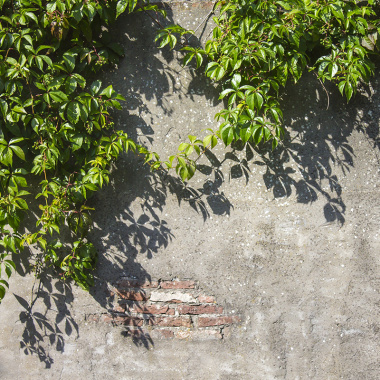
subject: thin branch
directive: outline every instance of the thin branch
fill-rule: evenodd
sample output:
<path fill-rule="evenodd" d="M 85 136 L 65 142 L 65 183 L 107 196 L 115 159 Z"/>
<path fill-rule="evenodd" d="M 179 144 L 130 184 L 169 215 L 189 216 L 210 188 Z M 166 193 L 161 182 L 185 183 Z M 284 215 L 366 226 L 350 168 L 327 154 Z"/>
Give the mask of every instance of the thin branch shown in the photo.
<path fill-rule="evenodd" d="M 322 86 L 327 96 L 327 105 L 326 110 L 330 109 L 329 108 L 329 96 L 328 92 L 325 87 L 323 83 L 316 73 L 314 71 L 314 73 Z"/>

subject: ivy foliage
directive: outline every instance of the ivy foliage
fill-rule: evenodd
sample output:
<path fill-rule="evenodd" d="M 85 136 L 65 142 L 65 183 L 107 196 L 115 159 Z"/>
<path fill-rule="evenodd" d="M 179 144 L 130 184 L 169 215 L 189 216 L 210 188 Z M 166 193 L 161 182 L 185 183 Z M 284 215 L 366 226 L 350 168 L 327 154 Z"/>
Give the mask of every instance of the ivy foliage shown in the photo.
<path fill-rule="evenodd" d="M 97 256 L 94 246 L 85 238 L 91 226 L 90 208 L 85 204 L 91 195 L 108 183 L 110 166 L 122 152 L 131 150 L 149 161 L 155 156 L 130 139 L 125 132 L 116 128 L 112 120 L 111 109 L 121 109 L 120 101 L 125 99 L 115 92 L 112 86 L 104 87 L 99 80 L 87 81 L 105 65 L 116 63 L 124 51 L 112 38 L 107 28 L 122 12 L 149 11 L 164 12 L 144 1 L 139 3 L 135 0 L 0 0 L 0 234 L 0 301 L 4 296 L 8 283 L 8 279 L 15 267 L 12 255 L 20 252 L 27 246 L 32 246 L 37 253 L 33 260 L 37 274 L 45 264 L 55 266 L 63 278 L 71 278 L 85 290 L 93 284 L 91 271 L 95 268 Z M 30 232 L 21 228 L 22 217 L 29 209 L 28 204 L 35 202 L 28 189 L 31 185 L 31 176 L 35 176 L 39 185 L 38 196 L 40 213 L 37 217 L 36 228 Z M 63 226 L 69 227 L 71 240 L 63 242 L 59 241 Z"/>
<path fill-rule="evenodd" d="M 377 53 L 380 43 L 378 36 L 380 31 L 379 4 L 378 0 L 320 0 L 316 1 L 304 0 L 228 0 L 216 2 L 215 7 L 219 9 L 219 16 L 214 18 L 215 26 L 212 38 L 202 47 L 185 46 L 181 49 L 185 54 L 182 64 L 186 65 L 193 60 L 198 68 L 206 60 L 205 75 L 216 82 L 220 82 L 223 89 L 219 95 L 227 107 L 215 116 L 221 123 L 218 131 L 207 130 L 208 134 L 203 140 L 189 135 L 189 142 L 180 144 L 177 154 L 164 164 L 168 169 L 175 168 L 184 181 L 190 179 L 196 171 L 196 162 L 206 150 L 212 148 L 221 140 L 227 146 L 235 142 L 258 144 L 269 143 L 276 148 L 285 132 L 282 124 L 283 114 L 279 101 L 279 93 L 289 80 L 298 81 L 305 70 L 314 71 L 321 82 L 330 81 L 336 84 L 342 94 L 349 101 L 356 92 L 360 81 L 368 81 L 374 70 L 374 64 L 371 59 Z"/>

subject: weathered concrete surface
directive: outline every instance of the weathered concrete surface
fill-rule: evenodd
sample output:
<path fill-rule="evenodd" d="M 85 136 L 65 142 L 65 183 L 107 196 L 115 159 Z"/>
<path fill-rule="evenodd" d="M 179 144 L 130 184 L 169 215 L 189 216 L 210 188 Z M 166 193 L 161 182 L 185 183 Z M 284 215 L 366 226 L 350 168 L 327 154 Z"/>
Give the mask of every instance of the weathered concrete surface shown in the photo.
<path fill-rule="evenodd" d="M 307 75 L 298 86 L 290 87 L 284 95 L 284 112 L 290 132 L 284 148 L 263 156 L 254 150 L 226 152 L 220 147 L 216 149 L 213 168 L 207 158 L 203 158 L 201 172 L 189 184 L 192 190 L 184 191 L 169 178 L 162 181 L 129 157 L 120 161 L 111 185 L 94 199 L 96 228 L 91 235 L 101 254 L 96 287 L 89 294 L 45 280 L 31 318 L 23 314 L 31 298 L 32 276 L 13 276 L 10 291 L 0 308 L 0 375 L 1 379 L 183 379 L 380 379 L 380 342 L 379 167 L 379 75 L 347 106 L 336 90 L 330 88 L 330 108 L 326 111 L 327 99 L 324 90 L 312 75 Z M 126 57 L 108 78 L 127 99 L 125 110 L 118 120 L 132 135 L 164 156 L 172 154 L 189 133 L 200 135 L 203 128 L 214 127 L 213 116 L 218 111 L 217 93 L 202 76 L 179 66 L 177 53 L 157 50 L 152 42 L 153 30 L 149 18 L 135 15 L 121 19 L 115 37 L 126 47 Z M 178 340 L 133 340 L 125 335 L 122 328 L 86 321 L 85 316 L 107 310 L 107 282 L 114 282 L 124 273 L 143 279 L 194 279 L 228 311 L 242 316 L 242 323 L 234 327 L 229 338 L 220 341 Z M 184 5 L 173 5 L 169 16 L 186 26 L 195 27 L 211 9 L 205 5 L 185 9 Z M 35 354 L 25 355 L 19 341 L 28 342 Z M 199 28 L 205 39 L 210 31 Z M 26 268 L 20 263 L 19 272 Z"/>

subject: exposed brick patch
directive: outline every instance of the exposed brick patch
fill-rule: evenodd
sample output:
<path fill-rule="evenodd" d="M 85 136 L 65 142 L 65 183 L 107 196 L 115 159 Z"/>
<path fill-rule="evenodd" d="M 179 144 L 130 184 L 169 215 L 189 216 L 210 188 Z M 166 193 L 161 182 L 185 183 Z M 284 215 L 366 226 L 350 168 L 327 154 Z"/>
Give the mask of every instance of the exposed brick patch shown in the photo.
<path fill-rule="evenodd" d="M 149 319 L 149 324 L 153 326 L 158 325 L 156 326 L 167 327 L 191 327 L 191 318 L 189 317 L 153 317 Z"/>
<path fill-rule="evenodd" d="M 201 305 L 197 306 L 185 305 L 179 305 L 177 309 L 178 310 L 180 314 L 220 314 L 223 312 L 223 308 L 219 306 L 213 305 Z"/>
<path fill-rule="evenodd" d="M 198 297 L 198 302 L 201 303 L 215 303 L 215 297 L 212 296 L 200 295 Z"/>
<path fill-rule="evenodd" d="M 115 325 L 122 325 L 126 327 L 125 335 L 133 338 L 149 341 L 156 339 L 207 340 L 214 339 L 223 339 L 229 336 L 231 332 L 231 325 L 240 322 L 240 318 L 235 315 L 227 315 L 221 306 L 217 304 L 214 296 L 205 294 L 193 280 L 174 280 L 142 281 L 128 277 L 122 277 L 110 290 L 113 306 L 112 310 L 107 314 L 86 316 L 86 320 L 98 323 L 109 323 Z"/>
<path fill-rule="evenodd" d="M 135 303 L 127 307 L 127 311 L 134 313 L 153 314 L 168 314 L 169 308 L 169 306 L 165 305 L 162 306 L 158 305 L 145 305 L 137 303 Z M 172 309 L 173 315 L 174 313 L 174 309 Z"/>

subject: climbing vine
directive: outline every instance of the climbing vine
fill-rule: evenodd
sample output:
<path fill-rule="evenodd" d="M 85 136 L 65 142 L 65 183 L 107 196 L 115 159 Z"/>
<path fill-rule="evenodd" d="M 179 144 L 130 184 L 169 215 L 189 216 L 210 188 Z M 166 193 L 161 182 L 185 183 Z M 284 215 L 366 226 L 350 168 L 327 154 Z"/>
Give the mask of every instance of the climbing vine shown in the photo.
<path fill-rule="evenodd" d="M 103 86 L 100 80 L 94 80 L 96 74 L 105 66 L 118 62 L 123 53 L 122 47 L 113 40 L 108 30 L 109 26 L 123 12 L 144 11 L 165 12 L 145 1 L 127 0 L 52 0 L 0 0 L 0 234 L 0 301 L 4 296 L 10 276 L 15 267 L 11 254 L 17 254 L 27 246 L 34 247 L 34 268 L 37 275 L 45 265 L 55 267 L 63 278 L 71 278 L 85 290 L 93 284 L 92 272 L 96 265 L 97 255 L 94 245 L 85 238 L 92 224 L 88 199 L 109 181 L 110 166 L 122 152 L 132 151 L 149 161 L 154 155 L 130 139 L 126 133 L 118 129 L 112 120 L 111 109 L 119 110 L 124 98 L 110 86 Z M 36 181 L 40 183 L 37 197 L 40 213 L 37 217 L 36 228 L 31 231 L 21 229 L 22 218 L 29 209 L 28 205 L 35 201 L 28 190 Z M 70 241 L 59 241 L 63 226 L 69 227 Z"/>

